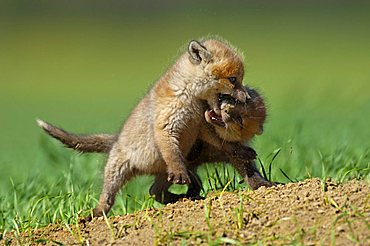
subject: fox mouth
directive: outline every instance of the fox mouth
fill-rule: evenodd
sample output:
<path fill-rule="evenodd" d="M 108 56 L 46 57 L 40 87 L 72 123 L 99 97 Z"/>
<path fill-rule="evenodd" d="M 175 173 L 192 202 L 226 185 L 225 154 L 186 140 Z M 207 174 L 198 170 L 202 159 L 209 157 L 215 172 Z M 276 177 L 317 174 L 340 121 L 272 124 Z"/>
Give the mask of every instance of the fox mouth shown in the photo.
<path fill-rule="evenodd" d="M 206 112 L 209 119 L 212 123 L 213 124 L 221 127 L 225 127 L 226 125 L 221 115 L 218 114 L 215 110 L 211 109 L 210 109 Z M 218 110 L 216 111 L 220 112 L 221 104 L 225 101 L 227 101 L 229 103 L 235 104 L 237 103 L 237 99 L 233 98 L 231 95 L 225 94 L 219 94 L 218 97 Z"/>
<path fill-rule="evenodd" d="M 207 113 L 209 117 L 209 118 L 212 122 L 212 123 L 221 127 L 225 127 L 225 123 L 222 118 L 223 117 L 219 115 L 212 109 L 208 110 L 207 109 Z"/>
<path fill-rule="evenodd" d="M 208 109 L 206 112 L 207 115 L 210 122 L 211 123 L 218 126 L 222 127 L 226 127 L 226 124 L 222 117 L 222 115 L 219 115 L 216 111 L 212 109 Z M 222 103 L 225 103 L 235 105 L 243 103 L 229 94 L 219 94 L 218 97 L 218 110 L 220 113 Z"/>

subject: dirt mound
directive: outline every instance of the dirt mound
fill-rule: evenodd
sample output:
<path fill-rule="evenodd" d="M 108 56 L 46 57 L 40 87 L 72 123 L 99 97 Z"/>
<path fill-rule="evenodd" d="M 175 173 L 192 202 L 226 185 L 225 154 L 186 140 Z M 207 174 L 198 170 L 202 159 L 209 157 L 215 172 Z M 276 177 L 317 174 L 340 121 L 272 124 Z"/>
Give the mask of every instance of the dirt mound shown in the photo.
<path fill-rule="evenodd" d="M 327 244 L 338 245 L 370 245 L 370 186 L 367 182 L 355 180 L 339 185 L 329 181 L 324 183 L 317 179 L 312 179 L 301 182 L 269 188 L 261 188 L 256 191 L 239 191 L 234 193 L 222 192 L 214 192 L 207 195 L 207 199 L 200 201 L 183 201 L 168 205 L 161 209 L 152 209 L 128 215 L 108 218 L 99 218 L 87 223 L 68 226 L 54 225 L 39 229 L 31 233 L 23 234 L 19 239 L 13 238 L 9 235 L 5 240 L 11 244 L 24 243 L 72 244 L 103 245 L 109 244 L 120 245 L 130 244 L 135 245 L 172 244 L 176 245 L 185 242 L 189 244 L 240 244 L 261 242 L 265 244 L 280 244 L 301 243 L 307 245 Z"/>

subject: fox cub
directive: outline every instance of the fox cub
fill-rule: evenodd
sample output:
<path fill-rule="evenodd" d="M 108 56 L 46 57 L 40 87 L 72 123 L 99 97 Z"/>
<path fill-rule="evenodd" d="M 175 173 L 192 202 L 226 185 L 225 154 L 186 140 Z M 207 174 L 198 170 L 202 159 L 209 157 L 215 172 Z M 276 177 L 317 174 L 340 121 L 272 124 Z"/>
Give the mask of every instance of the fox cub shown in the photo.
<path fill-rule="evenodd" d="M 221 138 L 226 141 L 247 144 L 256 135 L 262 134 L 266 115 L 266 110 L 263 98 L 255 89 L 248 89 L 247 91 L 251 98 L 245 104 L 236 102 L 231 96 L 219 95 L 221 115 L 217 115 L 210 109 L 205 112 L 206 124 L 210 124 L 214 129 L 215 133 Z M 198 138 L 186 158 L 188 163 L 187 167 L 191 174 L 191 183 L 186 194 L 182 195 L 174 194 L 168 191 L 172 183 L 166 180 L 166 173 L 157 174 L 154 183 L 150 189 L 150 194 L 155 195 L 155 199 L 160 202 L 165 203 L 174 202 L 182 198 L 198 198 L 202 187 L 200 178 L 197 176 L 196 171 L 199 166 L 204 163 L 221 162 L 230 162 L 248 183 L 252 189 L 256 189 L 262 186 L 272 186 L 273 184 L 264 179 L 255 166 L 255 163 L 251 160 L 241 161 L 230 158 L 221 151 L 206 143 Z M 104 134 L 84 135 L 77 135 L 63 130 L 43 121 L 39 120 L 38 123 L 46 133 L 62 142 L 65 146 L 83 153 L 95 152 L 98 153 L 108 153 L 117 139 L 117 135 Z"/>
<path fill-rule="evenodd" d="M 244 66 L 242 58 L 235 49 L 224 42 L 213 39 L 209 39 L 201 42 L 193 41 L 189 43 L 187 52 L 183 53 L 155 84 L 149 92 L 134 109 L 124 124 L 110 150 L 105 168 L 103 189 L 100 196 L 98 204 L 93 211 L 93 216 L 100 216 L 109 212 L 114 203 L 116 194 L 122 186 L 134 176 L 142 174 L 166 174 L 168 182 L 183 184 L 192 183 L 188 173 L 185 158 L 198 138 L 237 160 L 254 159 L 256 154 L 254 150 L 237 142 L 225 142 L 221 139 L 208 127 L 204 127 L 204 112 L 210 108 L 214 113 L 219 115 L 221 111 L 218 98 L 220 94 L 229 95 L 239 102 L 245 103 L 250 97 L 241 83 L 244 75 Z"/>

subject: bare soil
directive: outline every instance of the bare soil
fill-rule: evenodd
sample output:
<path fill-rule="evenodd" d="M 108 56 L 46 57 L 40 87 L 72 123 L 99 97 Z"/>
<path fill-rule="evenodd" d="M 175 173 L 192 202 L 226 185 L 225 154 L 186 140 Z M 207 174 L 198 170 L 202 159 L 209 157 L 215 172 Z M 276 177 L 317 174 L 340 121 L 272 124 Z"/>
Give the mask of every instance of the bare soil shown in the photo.
<path fill-rule="evenodd" d="M 97 218 L 90 222 L 67 226 L 59 225 L 50 225 L 44 228 L 38 229 L 31 233 L 24 233 L 17 238 L 10 233 L 4 241 L 13 245 L 22 244 L 46 244 L 55 245 L 59 244 L 74 245 L 82 244 L 89 245 L 159 245 L 170 244 L 177 245 L 182 243 L 191 244 L 248 244 L 261 243 L 268 245 L 302 244 L 307 245 L 370 245 L 370 184 L 364 181 L 353 180 L 339 185 L 329 181 L 323 182 L 318 179 L 310 179 L 302 182 L 288 184 L 270 188 L 261 188 L 255 191 L 221 192 L 215 192 L 208 194 L 206 200 L 194 201 L 187 200 L 168 205 L 160 209 L 151 209 L 123 216 L 104 218 Z"/>

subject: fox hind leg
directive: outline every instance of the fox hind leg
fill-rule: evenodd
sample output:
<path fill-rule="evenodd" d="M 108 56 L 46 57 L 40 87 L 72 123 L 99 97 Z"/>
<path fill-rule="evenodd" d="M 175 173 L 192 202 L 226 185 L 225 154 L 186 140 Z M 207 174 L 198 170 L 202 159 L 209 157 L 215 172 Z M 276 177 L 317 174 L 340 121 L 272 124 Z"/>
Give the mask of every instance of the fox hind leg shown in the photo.
<path fill-rule="evenodd" d="M 200 178 L 196 172 L 196 170 L 188 170 L 191 181 L 191 182 L 188 187 L 188 190 L 185 196 L 187 198 L 194 200 L 204 199 L 204 197 L 200 196 L 200 193 L 202 189 L 202 182 Z"/>
<path fill-rule="evenodd" d="M 164 204 L 172 203 L 177 201 L 183 197 L 184 196 L 172 193 L 168 190 L 173 183 L 167 180 L 167 173 L 158 173 L 160 174 L 156 174 L 154 182 L 150 188 L 149 192 L 152 196 L 154 195 L 156 201 L 157 201 Z"/>
<path fill-rule="evenodd" d="M 115 198 L 118 192 L 123 185 L 128 182 L 131 178 L 135 176 L 135 173 L 131 170 L 129 161 L 127 160 L 122 161 L 122 158 L 114 154 L 116 153 L 112 149 L 113 153 L 109 157 L 105 168 L 103 189 L 100 196 L 98 204 L 93 211 L 93 215 L 97 217 L 101 216 L 108 213 L 115 202 Z"/>
<path fill-rule="evenodd" d="M 179 200 L 184 198 L 188 198 L 194 200 L 202 199 L 203 197 L 200 196 L 200 192 L 202 188 L 202 183 L 199 176 L 194 172 L 189 170 L 190 171 L 189 175 L 191 182 L 188 187 L 188 190 L 186 194 L 175 194 L 169 191 L 170 186 L 174 183 L 167 180 L 167 174 L 165 173 L 158 174 L 155 176 L 155 180 L 153 184 L 150 188 L 150 195 L 155 195 L 155 200 L 159 202 L 164 204 L 173 203 Z"/>

